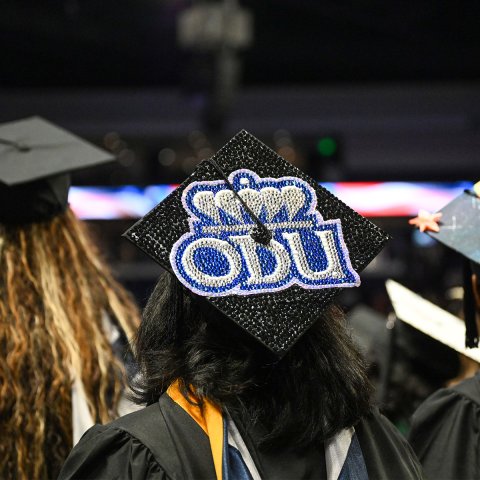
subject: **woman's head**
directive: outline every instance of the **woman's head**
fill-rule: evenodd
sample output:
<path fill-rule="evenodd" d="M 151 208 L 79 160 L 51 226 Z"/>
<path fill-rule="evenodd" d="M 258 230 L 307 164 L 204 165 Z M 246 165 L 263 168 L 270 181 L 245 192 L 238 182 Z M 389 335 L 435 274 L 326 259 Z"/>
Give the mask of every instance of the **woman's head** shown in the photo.
<path fill-rule="evenodd" d="M 82 378 L 91 414 L 96 421 L 108 421 L 114 414 L 124 382 L 123 367 L 113 353 L 102 325 L 106 314 L 129 336 L 133 335 L 138 316 L 132 301 L 111 275 L 107 267 L 100 257 L 85 227 L 68 209 L 50 221 L 14 226 L 0 225 L 0 343 L 2 351 L 0 358 L 0 424 L 3 438 L 9 438 L 8 442 L 0 442 L 0 477 L 52 478 L 66 456 L 72 444 L 71 396 L 72 378 Z"/>
<path fill-rule="evenodd" d="M 264 445 L 271 447 L 286 441 L 299 447 L 322 441 L 343 428 L 352 425 L 369 410 L 371 389 L 366 374 L 366 365 L 347 332 L 341 312 L 333 306 L 329 307 L 313 326 L 281 360 L 277 358 L 203 299 L 186 291 L 172 275 L 163 274 L 147 305 L 136 343 L 136 354 L 142 374 L 135 388 L 140 401 L 155 402 L 174 380 L 180 379 L 186 394 L 191 387 L 198 398 L 206 397 L 233 412 L 264 425 L 269 433 L 264 439 Z"/>

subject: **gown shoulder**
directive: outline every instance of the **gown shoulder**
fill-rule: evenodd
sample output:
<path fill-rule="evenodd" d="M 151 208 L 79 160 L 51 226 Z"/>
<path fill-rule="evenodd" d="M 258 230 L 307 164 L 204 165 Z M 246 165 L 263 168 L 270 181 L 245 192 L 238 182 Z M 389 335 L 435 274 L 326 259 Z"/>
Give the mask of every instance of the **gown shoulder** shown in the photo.
<path fill-rule="evenodd" d="M 364 456 L 367 469 L 370 478 L 400 478 L 404 480 L 417 480 L 425 478 L 424 472 L 418 459 L 409 443 L 387 418 L 380 413 L 377 408 L 374 408 L 371 413 L 363 418 L 355 427 Z"/>
<path fill-rule="evenodd" d="M 453 478 L 458 480 L 480 478 L 480 457 L 478 453 L 480 449 L 480 375 L 464 381 L 452 388 L 441 389 L 432 395 L 417 409 L 412 418 L 412 427 L 409 437 L 411 443 L 427 474 L 431 478 Z"/>
<path fill-rule="evenodd" d="M 115 421 L 107 425 L 95 425 L 88 430 L 73 449 L 66 461 L 58 478 L 62 480 L 112 479 L 117 478 L 128 480 L 166 480 L 170 478 L 157 461 L 149 448 L 133 435 L 124 429 L 121 422 Z M 138 411 L 126 417 L 138 417 Z"/>

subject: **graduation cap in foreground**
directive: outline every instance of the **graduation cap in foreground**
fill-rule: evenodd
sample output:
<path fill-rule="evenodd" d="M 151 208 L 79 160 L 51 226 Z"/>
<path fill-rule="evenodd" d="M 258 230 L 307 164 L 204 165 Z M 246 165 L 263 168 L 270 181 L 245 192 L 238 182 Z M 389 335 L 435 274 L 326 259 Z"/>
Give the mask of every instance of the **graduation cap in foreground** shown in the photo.
<path fill-rule="evenodd" d="M 343 288 L 357 286 L 360 282 L 358 274 L 380 251 L 388 239 L 388 235 L 348 207 L 306 175 L 246 131 L 241 131 L 210 159 L 203 161 L 179 187 L 127 231 L 124 235 L 166 269 L 173 273 L 188 290 L 207 299 L 214 306 L 276 354 L 282 356 L 319 317 L 323 309 Z"/>
<path fill-rule="evenodd" d="M 390 279 L 386 281 L 386 288 L 394 309 L 396 317 L 425 334 L 464 355 L 480 363 L 480 351 L 469 349 L 465 347 L 465 324 L 461 319 L 453 315 L 427 300 L 400 284 Z"/>
<path fill-rule="evenodd" d="M 445 206 L 438 212 L 429 216 L 427 212 L 422 212 L 417 218 L 410 221 L 433 238 L 462 255 L 464 259 L 464 313 L 466 329 L 466 345 L 471 348 L 478 346 L 479 337 L 476 321 L 476 306 L 472 282 L 472 273 L 476 274 L 478 283 L 480 280 L 480 198 L 475 189 L 465 191 Z"/>
<path fill-rule="evenodd" d="M 18 224 L 46 220 L 64 211 L 68 204 L 68 191 L 70 184 L 69 173 L 75 170 L 90 167 L 114 160 L 112 155 L 40 117 L 35 116 L 22 120 L 0 124 L 0 223 Z"/>

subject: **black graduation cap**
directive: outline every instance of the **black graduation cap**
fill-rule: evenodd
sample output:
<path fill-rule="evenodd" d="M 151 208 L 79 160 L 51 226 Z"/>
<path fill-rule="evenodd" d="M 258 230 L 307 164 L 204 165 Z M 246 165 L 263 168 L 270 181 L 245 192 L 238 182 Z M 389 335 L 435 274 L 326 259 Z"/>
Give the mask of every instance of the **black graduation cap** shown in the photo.
<path fill-rule="evenodd" d="M 75 170 L 90 167 L 114 160 L 111 154 L 95 146 L 38 116 L 34 116 L 26 119 L 0 124 L 0 223 L 25 223 L 46 220 L 64 211 L 68 203 L 68 191 L 70 183 L 69 173 Z"/>
<path fill-rule="evenodd" d="M 476 323 L 476 306 L 472 288 L 472 273 L 476 273 L 479 279 L 480 267 L 480 198 L 474 190 L 466 190 L 439 211 L 442 215 L 439 224 L 439 232 L 428 231 L 428 235 L 461 254 L 464 258 L 464 311 L 466 330 L 466 345 L 471 348 L 478 346 L 478 331 Z"/>
<path fill-rule="evenodd" d="M 192 175 L 164 200 L 129 229 L 124 235 L 166 269 L 173 273 L 188 290 L 203 297 L 277 355 L 282 356 L 320 316 L 325 307 L 343 288 L 357 286 L 360 282 L 358 274 L 382 249 L 388 238 L 387 234 L 348 207 L 313 180 L 246 131 L 241 131 L 211 158 L 201 162 Z"/>

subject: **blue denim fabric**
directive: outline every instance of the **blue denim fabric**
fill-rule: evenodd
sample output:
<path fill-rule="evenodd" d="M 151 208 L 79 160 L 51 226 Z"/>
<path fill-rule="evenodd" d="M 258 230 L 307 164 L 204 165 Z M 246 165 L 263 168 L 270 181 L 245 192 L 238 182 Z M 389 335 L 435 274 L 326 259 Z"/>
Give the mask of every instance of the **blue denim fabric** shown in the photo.
<path fill-rule="evenodd" d="M 339 476 L 337 480 L 368 480 L 368 475 L 365 463 L 359 442 L 356 434 L 354 434 L 348 451 L 347 456 Z"/>
<path fill-rule="evenodd" d="M 251 475 L 239 451 L 234 447 L 228 444 L 228 421 L 224 416 L 223 421 L 224 436 L 222 462 L 222 480 L 253 480 Z"/>

